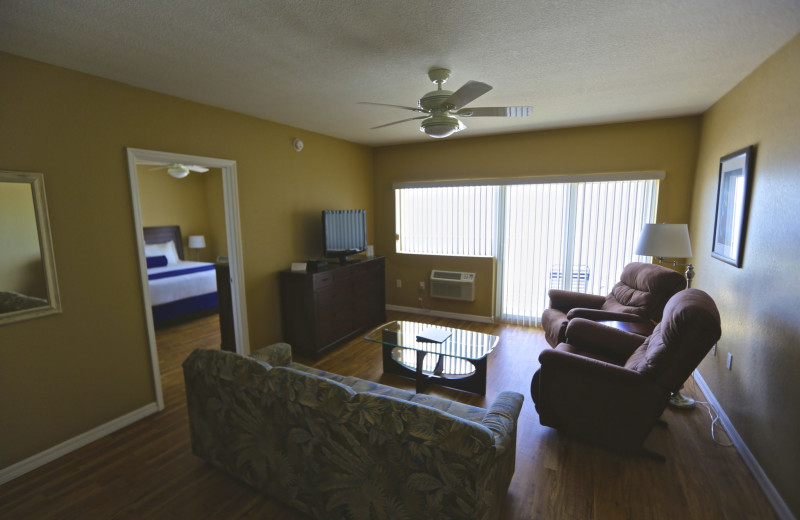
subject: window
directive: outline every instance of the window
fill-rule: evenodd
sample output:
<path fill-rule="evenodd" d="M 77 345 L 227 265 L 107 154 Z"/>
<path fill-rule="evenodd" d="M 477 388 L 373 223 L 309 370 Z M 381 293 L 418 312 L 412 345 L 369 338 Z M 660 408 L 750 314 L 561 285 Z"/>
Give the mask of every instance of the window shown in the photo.
<path fill-rule="evenodd" d="M 395 186 L 397 251 L 402 253 L 465 256 L 496 256 L 498 260 L 498 314 L 506 322 L 539 325 L 542 312 L 549 304 L 547 290 L 554 288 L 606 295 L 618 279 L 624 265 L 632 261 L 646 259 L 633 255 L 633 249 L 644 224 L 655 220 L 660 172 L 630 175 L 578 176 L 567 178 L 548 178 L 516 179 L 505 182 L 494 180 L 478 186 L 440 185 L 436 186 L 414 185 Z"/>
<path fill-rule="evenodd" d="M 400 253 L 464 256 L 496 256 L 497 186 L 461 186 L 459 187 L 440 187 L 397 189 L 395 193 L 396 201 L 396 251 Z"/>

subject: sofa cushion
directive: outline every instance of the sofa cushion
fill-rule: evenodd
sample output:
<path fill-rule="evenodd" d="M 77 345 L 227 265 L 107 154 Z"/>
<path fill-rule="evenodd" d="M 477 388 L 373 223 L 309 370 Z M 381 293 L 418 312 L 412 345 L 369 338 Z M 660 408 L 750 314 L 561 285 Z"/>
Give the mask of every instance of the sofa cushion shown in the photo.
<path fill-rule="evenodd" d="M 386 385 L 349 376 L 344 376 L 294 362 L 289 365 L 295 370 L 330 379 L 350 388 L 357 393 L 367 393 L 392 397 L 398 399 L 425 405 L 469 421 L 480 423 L 487 413 L 486 409 L 472 406 L 427 394 L 418 394 Z"/>
<path fill-rule="evenodd" d="M 416 403 L 431 407 L 469 421 L 481 423 L 487 412 L 485 409 L 460 403 L 428 394 L 414 394 L 410 401 Z"/>
<path fill-rule="evenodd" d="M 346 376 L 344 376 L 301 364 L 296 362 L 292 362 L 287 366 L 293 369 L 299 371 L 315 375 L 321 377 L 329 379 L 342 383 Z"/>
<path fill-rule="evenodd" d="M 346 411 L 346 403 L 352 399 L 357 394 L 349 387 L 333 380 L 310 373 L 301 371 L 288 367 L 274 367 L 270 372 L 268 383 L 271 391 L 276 395 L 288 401 L 297 403 L 322 413 L 328 416 L 337 418 L 345 416 Z"/>
<path fill-rule="evenodd" d="M 374 382 L 365 380 L 350 376 L 344 376 L 294 362 L 288 366 L 296 370 L 312 374 L 330 379 L 349 387 L 357 393 L 367 392 L 379 395 L 385 395 L 404 400 L 411 400 L 415 393 Z"/>
<path fill-rule="evenodd" d="M 380 395 L 390 396 L 394 398 L 409 401 L 414 397 L 415 393 L 374 382 L 353 377 L 347 377 L 341 382 L 359 393 L 368 393 Z"/>
<path fill-rule="evenodd" d="M 349 409 L 355 413 L 350 420 L 363 425 L 374 425 L 386 432 L 398 435 L 402 445 L 426 459 L 420 448 L 426 445 L 435 445 L 441 450 L 472 458 L 492 458 L 485 450 L 495 443 L 492 431 L 480 422 L 464 418 L 455 414 L 443 413 L 439 409 L 422 403 L 369 393 L 360 393 L 350 402 Z"/>

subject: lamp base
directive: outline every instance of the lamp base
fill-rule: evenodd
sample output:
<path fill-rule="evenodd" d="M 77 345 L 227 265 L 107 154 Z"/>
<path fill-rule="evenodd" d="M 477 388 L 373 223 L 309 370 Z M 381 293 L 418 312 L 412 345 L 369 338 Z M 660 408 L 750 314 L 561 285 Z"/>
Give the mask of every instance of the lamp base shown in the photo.
<path fill-rule="evenodd" d="M 682 395 L 679 390 L 671 395 L 670 399 L 668 404 L 672 407 L 685 410 L 689 410 L 694 409 L 696 405 L 696 401 L 689 397 Z"/>

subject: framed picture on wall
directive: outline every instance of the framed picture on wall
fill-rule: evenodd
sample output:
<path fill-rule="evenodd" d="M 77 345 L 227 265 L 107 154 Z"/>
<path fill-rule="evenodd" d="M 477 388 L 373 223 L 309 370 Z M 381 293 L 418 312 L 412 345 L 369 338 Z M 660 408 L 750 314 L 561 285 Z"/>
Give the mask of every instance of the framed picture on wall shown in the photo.
<path fill-rule="evenodd" d="M 712 250 L 711 255 L 715 258 L 741 268 L 744 248 L 746 226 L 752 180 L 755 147 L 752 145 L 724 156 L 720 160 L 718 189 Z"/>

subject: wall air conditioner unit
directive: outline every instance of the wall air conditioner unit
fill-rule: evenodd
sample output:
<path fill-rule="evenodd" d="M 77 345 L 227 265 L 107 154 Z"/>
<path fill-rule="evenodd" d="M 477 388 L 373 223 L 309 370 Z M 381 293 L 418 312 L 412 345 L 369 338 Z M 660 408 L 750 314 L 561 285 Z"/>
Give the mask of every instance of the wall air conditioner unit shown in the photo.
<path fill-rule="evenodd" d="M 475 273 L 455 272 L 436 270 L 432 270 L 430 278 L 430 296 L 434 298 L 439 298 L 457 300 L 475 302 Z"/>

